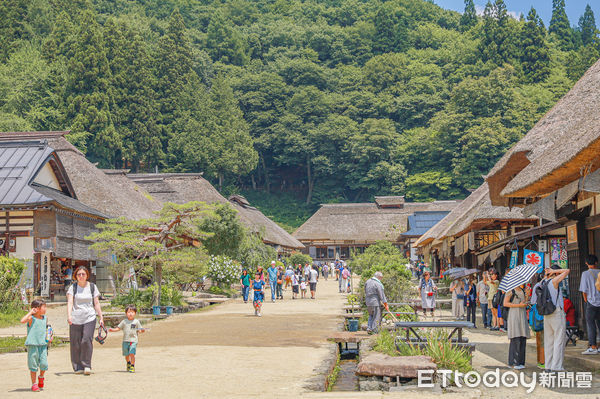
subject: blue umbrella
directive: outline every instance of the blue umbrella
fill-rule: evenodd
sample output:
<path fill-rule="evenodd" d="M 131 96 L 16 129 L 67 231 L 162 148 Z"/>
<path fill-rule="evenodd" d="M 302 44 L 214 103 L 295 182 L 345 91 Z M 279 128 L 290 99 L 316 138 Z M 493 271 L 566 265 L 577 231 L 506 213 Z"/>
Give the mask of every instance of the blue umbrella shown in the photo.
<path fill-rule="evenodd" d="M 458 267 L 456 268 L 452 268 L 447 270 L 443 272 L 443 275 L 446 276 L 461 272 L 467 270 L 466 268 L 462 267 Z"/>
<path fill-rule="evenodd" d="M 536 265 L 529 265 L 525 264 L 516 267 L 510 270 L 501 281 L 498 289 L 502 291 L 507 292 L 519 286 L 527 283 L 533 276 L 537 272 L 538 266 Z"/>

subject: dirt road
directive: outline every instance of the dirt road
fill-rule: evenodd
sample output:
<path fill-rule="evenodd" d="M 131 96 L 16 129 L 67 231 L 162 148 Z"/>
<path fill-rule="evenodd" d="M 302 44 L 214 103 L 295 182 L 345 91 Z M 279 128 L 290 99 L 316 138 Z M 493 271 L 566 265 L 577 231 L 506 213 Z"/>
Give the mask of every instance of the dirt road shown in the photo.
<path fill-rule="evenodd" d="M 303 385 L 314 373 L 314 368 L 320 365 L 329 355 L 327 335 L 336 329 L 341 320 L 340 316 L 345 297 L 337 293 L 337 283 L 331 280 L 319 283 L 316 300 L 290 300 L 291 290 L 284 292 L 285 300 L 272 303 L 268 300 L 264 305 L 263 317 L 254 317 L 251 304 L 245 304 L 239 299 L 200 313 L 179 315 L 167 320 L 152 323 L 150 331 L 140 337 L 135 374 L 127 373 L 120 349 L 122 334 L 112 333 L 105 345 L 95 344 L 92 376 L 74 375 L 70 366 L 68 346 L 51 350 L 49 354 L 49 369 L 43 394 L 46 398 L 181 398 L 185 397 L 202 398 L 295 397 L 304 390 Z M 0 398 L 19 398 L 32 396 L 26 362 L 26 354 L 0 354 Z"/>

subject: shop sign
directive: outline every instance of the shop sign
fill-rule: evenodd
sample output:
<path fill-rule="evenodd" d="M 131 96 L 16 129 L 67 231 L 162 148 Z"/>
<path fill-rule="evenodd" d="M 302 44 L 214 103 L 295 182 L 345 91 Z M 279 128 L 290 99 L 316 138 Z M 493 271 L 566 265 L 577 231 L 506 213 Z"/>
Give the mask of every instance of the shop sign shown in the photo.
<path fill-rule="evenodd" d="M 556 263 L 562 268 L 567 268 L 568 264 L 567 249 L 567 239 L 550 239 L 551 253 L 551 262 Z"/>
<path fill-rule="evenodd" d="M 514 268 L 518 263 L 518 250 L 512 250 L 511 253 L 510 263 L 509 268 Z"/>
<path fill-rule="evenodd" d="M 540 252 L 544 252 L 544 253 L 548 252 L 548 241 L 546 240 L 539 240 L 538 244 L 538 248 Z"/>
<path fill-rule="evenodd" d="M 572 224 L 574 225 L 567 226 L 567 239 L 569 244 L 578 242 L 577 231 L 577 224 Z"/>
<path fill-rule="evenodd" d="M 544 253 L 542 252 L 525 249 L 524 252 L 524 263 L 528 265 L 538 266 L 537 272 L 539 273 L 543 271 L 544 267 Z"/>
<path fill-rule="evenodd" d="M 51 257 L 50 259 L 51 253 L 49 252 L 41 252 L 40 273 L 40 278 L 41 296 L 46 297 L 50 297 L 50 263 Z"/>

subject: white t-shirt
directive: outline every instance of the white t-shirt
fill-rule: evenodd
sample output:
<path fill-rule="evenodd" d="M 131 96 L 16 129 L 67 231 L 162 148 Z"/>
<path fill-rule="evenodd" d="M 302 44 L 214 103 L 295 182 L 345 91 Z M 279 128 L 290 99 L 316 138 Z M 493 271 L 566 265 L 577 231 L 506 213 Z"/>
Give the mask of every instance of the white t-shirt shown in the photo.
<path fill-rule="evenodd" d="M 96 320 L 96 314 L 93 303 L 89 281 L 84 289 L 77 284 L 75 284 L 77 291 L 76 295 L 73 295 L 73 285 L 70 286 L 67 292 L 67 296 L 70 295 L 74 296 L 73 301 L 73 307 L 71 315 L 73 324 L 82 325 Z M 100 293 L 96 285 L 94 293 L 94 297 L 98 297 Z"/>
<path fill-rule="evenodd" d="M 317 283 L 318 272 L 316 270 L 312 269 L 310 271 L 310 283 Z"/>

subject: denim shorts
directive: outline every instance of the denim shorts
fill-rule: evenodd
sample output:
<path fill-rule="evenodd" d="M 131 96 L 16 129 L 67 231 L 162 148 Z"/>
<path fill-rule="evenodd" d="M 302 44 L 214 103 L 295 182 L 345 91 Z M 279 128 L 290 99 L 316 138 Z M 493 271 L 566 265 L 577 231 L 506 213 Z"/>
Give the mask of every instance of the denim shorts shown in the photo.
<path fill-rule="evenodd" d="M 47 345 L 27 345 L 27 351 L 28 367 L 31 372 L 44 371 L 48 370 L 47 349 Z"/>
<path fill-rule="evenodd" d="M 123 341 L 122 346 L 122 352 L 123 356 L 136 355 L 137 343 L 138 342 L 133 342 Z"/>

